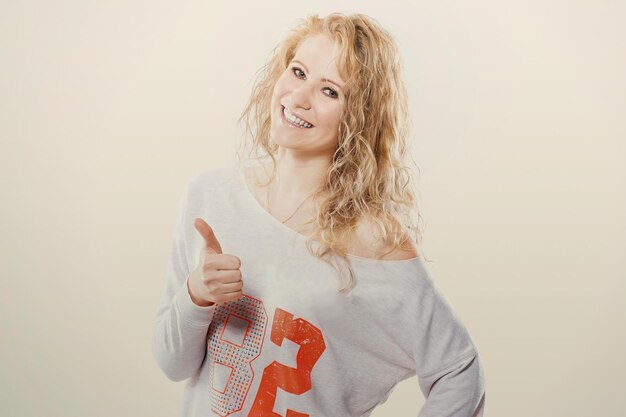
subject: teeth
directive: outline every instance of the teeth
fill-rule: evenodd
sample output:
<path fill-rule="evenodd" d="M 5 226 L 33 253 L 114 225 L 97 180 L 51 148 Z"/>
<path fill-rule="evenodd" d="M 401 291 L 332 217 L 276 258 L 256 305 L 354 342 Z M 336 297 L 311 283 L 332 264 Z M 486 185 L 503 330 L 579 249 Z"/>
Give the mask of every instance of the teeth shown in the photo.
<path fill-rule="evenodd" d="M 296 116 L 291 113 L 285 106 L 284 108 L 284 112 L 285 118 L 294 124 L 298 125 L 300 127 L 306 128 L 310 128 L 312 125 L 309 123 L 302 120 Z"/>

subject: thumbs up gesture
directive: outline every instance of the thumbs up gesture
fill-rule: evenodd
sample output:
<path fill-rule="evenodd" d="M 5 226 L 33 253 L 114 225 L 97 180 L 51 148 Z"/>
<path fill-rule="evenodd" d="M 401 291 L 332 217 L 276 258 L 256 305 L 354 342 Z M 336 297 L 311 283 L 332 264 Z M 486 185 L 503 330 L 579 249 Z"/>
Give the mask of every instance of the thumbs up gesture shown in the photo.
<path fill-rule="evenodd" d="M 242 291 L 243 283 L 240 269 L 241 265 L 240 259 L 233 255 L 223 253 L 220 245 L 211 227 L 201 218 L 196 218 L 194 224 L 196 229 L 204 239 L 205 244 L 200 254 L 199 263 L 195 270 L 191 273 L 187 282 L 188 291 L 194 304 L 204 307 L 219 303 L 236 300 L 242 297 Z"/>

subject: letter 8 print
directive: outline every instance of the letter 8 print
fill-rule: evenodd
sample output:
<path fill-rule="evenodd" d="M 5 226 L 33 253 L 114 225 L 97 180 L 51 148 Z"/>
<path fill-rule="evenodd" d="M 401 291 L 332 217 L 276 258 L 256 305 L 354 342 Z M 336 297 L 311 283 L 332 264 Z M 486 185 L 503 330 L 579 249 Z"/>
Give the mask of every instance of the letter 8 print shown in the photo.
<path fill-rule="evenodd" d="M 217 366 L 230 368 L 230 375 L 224 388 L 220 389 L 213 384 L 209 394 L 212 411 L 225 417 L 242 409 L 248 392 L 255 376 L 252 370 L 251 362 L 259 356 L 264 339 L 268 318 L 262 301 L 245 295 L 237 301 L 218 305 L 209 329 L 209 337 L 207 353 L 212 362 L 209 369 L 209 381 L 215 381 L 215 370 Z M 273 411 L 278 387 L 289 393 L 298 395 L 306 392 L 312 387 L 311 372 L 315 364 L 326 348 L 322 332 L 303 318 L 294 319 L 294 315 L 276 307 L 270 338 L 276 346 L 281 346 L 285 337 L 300 346 L 296 358 L 297 367 L 293 368 L 274 361 L 264 369 L 258 391 L 248 417 L 283 417 Z M 222 337 L 230 320 L 237 320 L 247 322 L 243 341 L 239 344 L 227 340 Z M 306 413 L 291 410 L 287 410 L 285 417 L 309 417 Z"/>

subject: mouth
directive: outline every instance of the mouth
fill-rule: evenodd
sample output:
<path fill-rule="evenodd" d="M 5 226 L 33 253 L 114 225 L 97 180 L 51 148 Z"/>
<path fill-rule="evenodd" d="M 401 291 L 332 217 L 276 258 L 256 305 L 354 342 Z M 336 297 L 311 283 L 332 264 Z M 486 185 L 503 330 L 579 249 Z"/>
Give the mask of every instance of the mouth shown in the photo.
<path fill-rule="evenodd" d="M 281 112 L 281 118 L 288 126 L 303 129 L 309 129 L 315 126 L 310 123 L 299 118 L 291 113 L 285 106 L 281 105 L 280 114 Z"/>

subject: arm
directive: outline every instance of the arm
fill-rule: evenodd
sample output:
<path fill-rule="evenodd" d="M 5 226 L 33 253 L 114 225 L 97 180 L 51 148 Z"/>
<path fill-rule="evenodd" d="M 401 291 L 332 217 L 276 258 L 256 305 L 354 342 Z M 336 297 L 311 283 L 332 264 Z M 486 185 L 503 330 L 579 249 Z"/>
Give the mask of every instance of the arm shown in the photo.
<path fill-rule="evenodd" d="M 472 351 L 453 364 L 440 371 L 430 375 L 420 376 L 418 380 L 421 390 L 426 398 L 426 402 L 420 411 L 417 417 L 483 417 L 485 402 L 485 381 L 484 372 L 477 352 Z"/>
<path fill-rule="evenodd" d="M 485 403 L 485 375 L 477 349 L 472 340 L 466 327 L 433 283 L 429 296 L 422 299 L 420 314 L 420 335 L 415 352 L 417 374 L 420 388 L 426 400 L 417 417 L 483 417 Z"/>
<path fill-rule="evenodd" d="M 205 357 L 207 345 L 206 339 L 208 328 L 213 317 L 215 306 L 201 307 L 195 304 L 191 299 L 187 285 L 187 279 L 190 273 L 187 261 L 186 250 L 185 228 L 187 201 L 189 197 L 189 183 L 180 206 L 179 215 L 171 244 L 170 255 L 167 269 L 165 287 L 155 319 L 152 342 L 152 348 L 153 354 L 159 366 L 168 378 L 174 381 L 181 381 L 194 375 L 200 367 Z"/>

